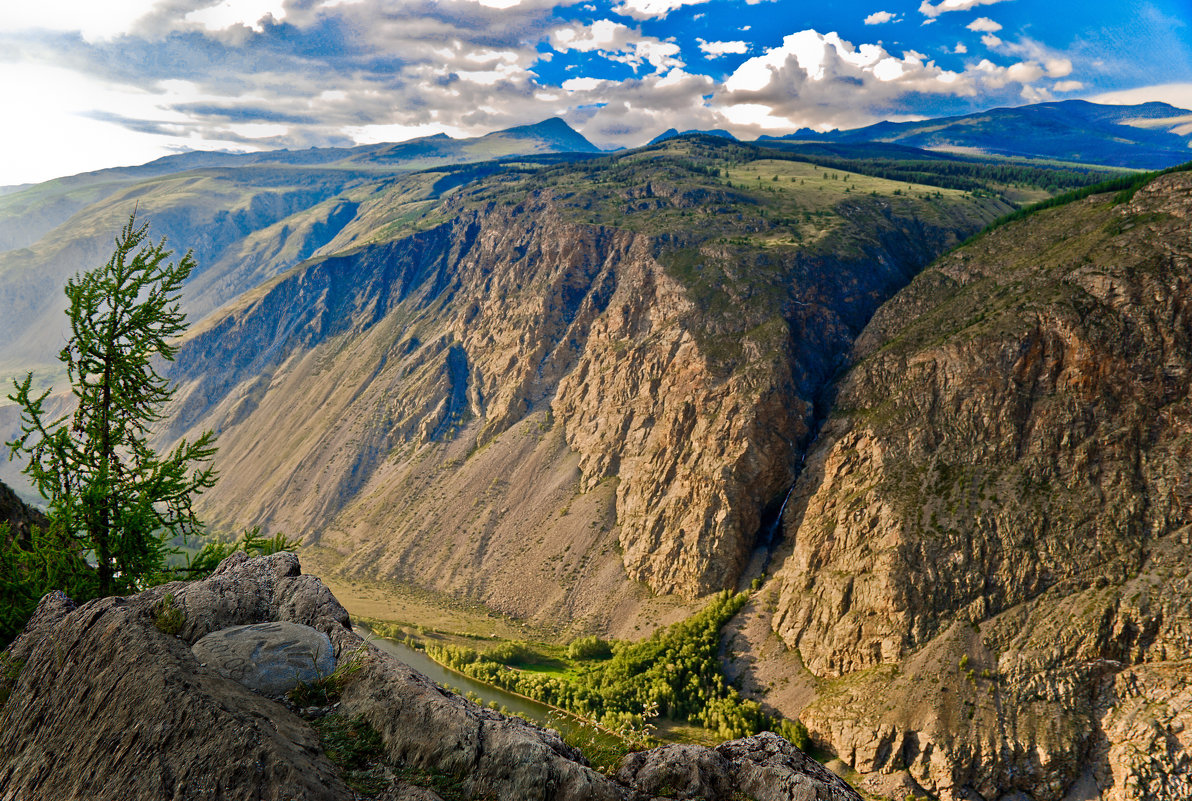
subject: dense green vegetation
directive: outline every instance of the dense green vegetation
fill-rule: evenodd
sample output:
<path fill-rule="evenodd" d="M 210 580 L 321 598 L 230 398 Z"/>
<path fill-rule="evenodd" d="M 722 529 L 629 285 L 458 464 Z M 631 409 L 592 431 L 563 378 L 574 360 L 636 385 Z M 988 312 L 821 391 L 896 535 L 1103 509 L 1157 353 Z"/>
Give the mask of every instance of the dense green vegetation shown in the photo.
<path fill-rule="evenodd" d="M 964 242 L 962 246 L 991 231 L 1013 222 L 1024 219 L 1040 211 L 1069 204 L 1097 194 L 1114 193 L 1113 204 L 1128 202 L 1138 190 L 1159 176 L 1174 173 L 1192 171 L 1192 161 L 1163 170 L 1130 174 L 1103 181 L 1058 195 L 1017 210 L 1001 217 L 985 229 Z"/>
<path fill-rule="evenodd" d="M 74 543 L 57 529 L 43 530 L 38 526 L 32 526 L 28 537 L 22 538 L 12 533 L 8 522 L 0 522 L 0 648 L 6 646 L 21 630 L 35 609 L 41 597 L 55 589 L 81 601 L 96 597 L 98 590 L 98 575 L 74 547 Z"/>
<path fill-rule="evenodd" d="M 1000 186 L 1034 187 L 1052 194 L 1102 182 L 1109 176 L 1119 176 L 1121 171 L 1104 168 L 1066 167 L 1046 167 L 1026 164 L 953 159 L 899 159 L 887 157 L 851 158 L 795 152 L 786 157 L 816 164 L 825 168 L 853 171 L 888 180 L 975 192 L 993 192 Z"/>
<path fill-rule="evenodd" d="M 650 719 L 659 716 L 702 725 L 726 740 L 768 729 L 776 729 L 793 741 L 806 741 L 806 733 L 787 720 L 778 721 L 765 714 L 756 702 L 743 699 L 735 688 L 731 687 L 720 670 L 718 655 L 720 629 L 747 601 L 748 593 L 732 594 L 726 591 L 693 617 L 662 630 L 639 643 L 612 643 L 609 656 L 603 658 L 577 657 L 572 669 L 562 674 L 515 668 L 512 664 L 527 662 L 525 650 L 506 646 L 486 652 L 463 646 L 426 645 L 429 656 L 471 677 L 563 709 L 630 738 L 642 736 Z M 588 653 L 600 643 L 586 638 L 577 650 Z"/>

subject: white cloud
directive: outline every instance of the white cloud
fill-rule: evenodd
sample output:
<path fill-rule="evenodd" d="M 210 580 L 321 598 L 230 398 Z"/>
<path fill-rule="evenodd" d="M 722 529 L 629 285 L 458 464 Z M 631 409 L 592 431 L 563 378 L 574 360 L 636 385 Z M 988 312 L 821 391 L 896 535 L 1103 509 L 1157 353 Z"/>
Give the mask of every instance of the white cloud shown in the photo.
<path fill-rule="evenodd" d="M 895 20 L 898 16 L 894 13 L 882 10 L 873 13 L 864 18 L 864 25 L 876 25 L 888 23 Z"/>
<path fill-rule="evenodd" d="M 117 3 L 105 3 L 92 0 L 4 0 L 0 5 L 0 32 L 15 32 L 37 29 L 60 31 L 77 31 L 89 42 L 111 39 L 132 30 L 137 21 L 152 11 L 160 0 L 123 0 Z"/>
<path fill-rule="evenodd" d="M 600 19 L 588 25 L 581 24 L 570 27 L 557 29 L 551 33 L 551 44 L 559 53 L 571 50 L 586 52 L 601 50 L 618 50 L 625 46 L 632 38 L 632 31 L 627 25 L 606 19 Z"/>
<path fill-rule="evenodd" d="M 992 5 L 1005 0 L 942 0 L 934 5 L 928 0 L 923 0 L 918 8 L 921 14 L 933 19 L 943 13 L 968 10 L 981 5 Z"/>
<path fill-rule="evenodd" d="M 727 118 L 763 128 L 812 128 L 852 127 L 877 121 L 877 109 L 909 93 L 971 96 L 975 90 L 970 76 L 943 69 L 916 51 L 908 51 L 897 57 L 877 44 L 852 45 L 835 33 L 822 34 L 814 30 L 805 30 L 785 37 L 781 46 L 743 62 L 725 82 L 724 90 L 713 98 Z"/>
<path fill-rule="evenodd" d="M 1051 87 L 1054 92 L 1065 93 L 1080 90 L 1084 88 L 1084 84 L 1081 81 L 1071 80 L 1057 82 Z"/>
<path fill-rule="evenodd" d="M 982 43 L 988 48 L 993 49 L 997 49 L 1003 44 L 1003 40 L 991 33 L 986 33 L 981 38 Z"/>
<path fill-rule="evenodd" d="M 657 73 L 685 65 L 679 57 L 680 48 L 676 43 L 642 35 L 640 31 L 604 18 L 589 25 L 578 24 L 556 29 L 550 34 L 550 44 L 561 54 L 569 51 L 596 52 L 612 61 L 628 64 L 636 73 L 643 64 L 649 64 Z"/>
<path fill-rule="evenodd" d="M 992 33 L 1002 30 L 1003 26 L 995 21 L 987 17 L 979 17 L 966 26 L 967 29 L 975 32 Z"/>
<path fill-rule="evenodd" d="M 591 77 L 577 77 L 565 81 L 561 84 L 561 88 L 569 92 L 587 92 L 602 86 L 610 82 L 604 80 Z"/>
<path fill-rule="evenodd" d="M 79 72 L 51 66 L 27 64 L 0 64 L 0 108 L 20 109 L 21 125 L 0 125 L 0 152 L 21 156 L 4 160 L 0 184 L 20 184 L 119 165 L 133 165 L 173 153 L 188 141 L 175 135 L 187 136 L 187 116 L 171 109 L 170 104 L 203 100 L 207 97 L 195 85 L 179 80 L 160 85 L 157 93 L 126 86 L 116 86 Z M 192 147 L 243 149 L 239 144 L 214 137 L 188 140 Z M 134 130 L 111 119 L 124 117 L 151 120 L 157 132 Z M 100 118 L 94 110 L 103 109 L 109 118 Z"/>
<path fill-rule="evenodd" d="M 263 30 L 262 22 L 269 17 L 279 21 L 284 19 L 286 13 L 282 0 L 225 0 L 215 4 L 189 12 L 183 17 L 187 21 L 196 23 L 211 31 L 219 31 L 238 26 L 242 26 L 259 32 Z"/>
<path fill-rule="evenodd" d="M 1051 58 L 1046 60 L 1042 63 L 1048 77 L 1053 78 L 1060 78 L 1071 74 L 1073 67 L 1071 61 L 1066 58 Z"/>
<path fill-rule="evenodd" d="M 665 18 L 670 12 L 685 6 L 701 4 L 709 0 L 623 0 L 622 4 L 611 7 L 614 13 L 640 20 Z"/>
<path fill-rule="evenodd" d="M 1097 94 L 1086 98 L 1091 102 L 1122 105 L 1132 105 L 1150 102 L 1163 102 L 1182 109 L 1192 109 L 1192 82 L 1157 84 Z"/>
<path fill-rule="evenodd" d="M 727 54 L 743 54 L 748 52 L 749 44 L 743 41 L 706 41 L 701 38 L 697 38 L 697 42 L 700 50 L 704 52 L 706 58 L 712 59 L 721 57 Z"/>
<path fill-rule="evenodd" d="M 346 132 L 359 144 L 370 144 L 401 141 L 444 133 L 455 138 L 466 137 L 467 133 L 459 128 L 441 123 L 430 123 L 418 125 L 376 124 L 348 128 Z"/>
<path fill-rule="evenodd" d="M 1053 99 L 1051 92 L 1045 88 L 1028 85 L 1024 85 L 1019 95 L 1029 103 L 1036 103 L 1045 102 Z"/>
<path fill-rule="evenodd" d="M 764 131 L 789 130 L 791 126 L 790 120 L 784 117 L 776 116 L 772 107 L 763 104 L 745 103 L 738 103 L 722 109 L 723 115 L 732 125 L 760 129 Z"/>
<path fill-rule="evenodd" d="M 653 74 L 620 82 L 606 81 L 587 92 L 575 92 L 570 101 L 581 108 L 568 117 L 584 135 L 599 145 L 637 145 L 652 136 L 670 127 L 685 129 L 702 129 L 723 127 L 725 119 L 710 108 L 703 98 L 714 90 L 715 85 L 711 77 L 687 73 L 680 69 L 674 69 L 664 75 Z"/>
<path fill-rule="evenodd" d="M 961 42 L 957 42 L 954 48 L 951 52 L 958 55 L 966 54 L 968 51 L 967 47 Z"/>

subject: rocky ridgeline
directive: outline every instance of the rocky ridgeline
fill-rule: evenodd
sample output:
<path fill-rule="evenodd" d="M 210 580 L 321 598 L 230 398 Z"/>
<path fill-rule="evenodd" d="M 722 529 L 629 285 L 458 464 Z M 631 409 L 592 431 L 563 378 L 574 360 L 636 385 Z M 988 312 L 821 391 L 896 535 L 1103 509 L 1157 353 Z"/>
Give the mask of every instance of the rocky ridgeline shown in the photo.
<path fill-rule="evenodd" d="M 322 643 L 332 648 L 340 671 L 333 714 L 364 722 L 380 735 L 382 784 L 370 798 L 435 801 L 441 797 L 426 783 L 430 775 L 450 780 L 453 797 L 509 800 L 644 801 L 655 796 L 723 801 L 745 797 L 766 801 L 860 801 L 848 785 L 781 738 L 767 733 L 717 747 L 671 746 L 629 755 L 612 779 L 590 768 L 581 755 L 555 733 L 483 708 L 449 692 L 365 642 L 352 631 L 345 611 L 319 579 L 302 574 L 292 553 L 251 559 L 236 553 L 204 581 L 163 585 L 130 597 L 98 599 L 78 607 L 59 592 L 46 596 L 22 635 L 5 652 L 4 689 L 9 693 L 0 710 L 0 796 L 4 801 L 254 799 L 351 799 L 361 797 L 330 758 L 315 728 L 287 700 L 249 690 L 250 683 L 276 692 L 279 668 L 299 658 L 304 648 L 329 667 Z M 274 663 L 268 683 L 260 684 L 262 663 Z"/>
<path fill-rule="evenodd" d="M 1067 798 L 1192 799 L 1192 481 L 1192 176 L 1185 172 L 1158 178 L 1127 199 L 1103 195 L 1043 212 L 993 232 L 941 260 L 880 310 L 856 344 L 856 365 L 841 383 L 836 409 L 808 460 L 786 517 L 789 554 L 772 584 L 773 628 L 819 682 L 819 690 L 782 711 L 803 718 L 814 737 L 864 774 L 910 773 L 921 786 L 945 799 L 1024 797 L 1039 801 Z"/>

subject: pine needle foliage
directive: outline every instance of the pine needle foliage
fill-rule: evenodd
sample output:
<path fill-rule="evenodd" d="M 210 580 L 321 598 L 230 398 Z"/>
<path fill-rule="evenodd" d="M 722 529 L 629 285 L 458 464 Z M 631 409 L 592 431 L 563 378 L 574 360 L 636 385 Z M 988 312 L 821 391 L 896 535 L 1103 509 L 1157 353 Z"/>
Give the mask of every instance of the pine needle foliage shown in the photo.
<path fill-rule="evenodd" d="M 186 328 L 179 302 L 181 286 L 196 265 L 189 251 L 175 263 L 163 239 L 156 244 L 148 239 L 148 225 L 137 225 L 135 212 L 116 238 L 113 255 L 103 267 L 75 275 L 66 285 L 71 334 L 58 359 L 65 365 L 75 402 L 74 412 L 53 418 L 44 405 L 52 390 L 34 394 L 32 373 L 16 386 L 9 398 L 22 409 L 21 434 L 8 444 L 12 456 L 28 455 L 26 471 L 48 503 L 52 525 L 75 541 L 79 550 L 93 553 L 101 596 L 133 589 L 161 571 L 167 551 L 166 539 L 194 534 L 202 527 L 192 510 L 192 497 L 214 483 L 216 475 L 209 463 L 215 452 L 214 435 L 209 431 L 161 456 L 149 444 L 150 430 L 174 392 L 167 379 L 158 372 L 158 365 L 175 357 L 176 339 Z"/>

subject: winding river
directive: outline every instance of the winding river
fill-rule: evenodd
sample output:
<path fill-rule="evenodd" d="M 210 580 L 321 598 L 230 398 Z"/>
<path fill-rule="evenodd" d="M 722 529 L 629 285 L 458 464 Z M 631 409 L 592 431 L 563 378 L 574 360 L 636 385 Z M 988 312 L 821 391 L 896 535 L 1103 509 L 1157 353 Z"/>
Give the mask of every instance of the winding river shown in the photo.
<path fill-rule="evenodd" d="M 463 694 L 470 692 L 480 697 L 485 704 L 493 702 L 542 726 L 555 729 L 565 736 L 578 734 L 585 730 L 587 738 L 607 739 L 610 744 L 616 741 L 611 735 L 598 731 L 593 732 L 592 726 L 569 714 L 528 698 L 476 680 L 442 666 L 422 652 L 397 641 L 370 634 L 368 641 L 383 651 L 425 675 L 438 684 L 446 686 Z"/>

